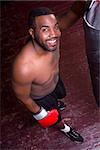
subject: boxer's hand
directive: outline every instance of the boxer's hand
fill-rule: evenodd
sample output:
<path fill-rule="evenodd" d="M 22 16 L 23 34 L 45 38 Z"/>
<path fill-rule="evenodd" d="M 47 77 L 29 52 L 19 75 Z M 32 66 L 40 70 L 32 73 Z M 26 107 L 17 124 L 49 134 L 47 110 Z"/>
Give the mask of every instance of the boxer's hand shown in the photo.
<path fill-rule="evenodd" d="M 34 118 L 39 122 L 42 127 L 46 128 L 56 123 L 58 120 L 59 113 L 58 112 L 56 109 L 52 109 L 51 111 L 46 111 L 42 106 L 40 110 L 38 113 L 34 114 L 33 115 Z"/>

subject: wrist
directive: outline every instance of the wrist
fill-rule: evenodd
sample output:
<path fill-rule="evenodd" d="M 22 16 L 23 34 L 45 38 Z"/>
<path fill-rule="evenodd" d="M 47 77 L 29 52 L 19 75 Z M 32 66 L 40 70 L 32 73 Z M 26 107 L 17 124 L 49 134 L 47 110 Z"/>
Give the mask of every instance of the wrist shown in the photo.
<path fill-rule="evenodd" d="M 33 113 L 33 117 L 37 120 L 41 120 L 47 116 L 48 114 L 48 113 L 42 106 L 39 111 L 35 113 Z"/>
<path fill-rule="evenodd" d="M 41 110 L 41 106 L 36 105 L 34 108 L 33 113 L 34 115 L 39 113 Z"/>

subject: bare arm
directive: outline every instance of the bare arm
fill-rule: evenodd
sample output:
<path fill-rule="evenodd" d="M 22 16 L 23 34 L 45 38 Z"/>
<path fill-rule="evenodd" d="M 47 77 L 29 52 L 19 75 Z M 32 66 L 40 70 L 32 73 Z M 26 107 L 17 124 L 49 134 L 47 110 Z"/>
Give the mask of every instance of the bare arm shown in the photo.
<path fill-rule="evenodd" d="M 40 109 L 40 108 L 30 96 L 31 89 L 32 79 L 31 74 L 27 71 L 26 70 L 28 69 L 18 69 L 20 68 L 19 66 L 21 65 L 16 64 L 18 65 L 14 65 L 13 70 L 13 74 L 12 83 L 13 89 L 15 93 L 17 98 L 22 102 L 23 102 L 23 103 L 27 108 L 27 109 L 33 113 L 35 113 L 39 111 Z M 29 69 L 29 66 L 28 67 Z"/>
<path fill-rule="evenodd" d="M 61 29 L 67 29 L 73 25 L 73 24 L 77 22 L 80 17 L 82 17 L 85 11 L 86 7 L 86 2 L 84 1 L 75 1 L 72 5 L 69 11 L 62 14 L 58 17 L 59 23 Z"/>
<path fill-rule="evenodd" d="M 14 81 L 12 82 L 13 88 L 17 98 L 22 102 L 23 102 L 23 103 L 27 108 L 28 110 L 34 113 L 38 112 L 40 109 L 40 108 L 30 96 L 30 92 L 31 84 L 22 85 L 18 83 L 15 83 Z"/>

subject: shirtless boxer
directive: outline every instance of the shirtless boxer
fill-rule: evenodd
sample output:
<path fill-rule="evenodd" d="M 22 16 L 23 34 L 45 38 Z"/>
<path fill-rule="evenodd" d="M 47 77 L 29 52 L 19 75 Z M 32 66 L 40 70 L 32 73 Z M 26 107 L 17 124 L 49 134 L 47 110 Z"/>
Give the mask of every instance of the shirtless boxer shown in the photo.
<path fill-rule="evenodd" d="M 14 91 L 17 97 L 26 107 L 31 112 L 32 112 L 33 117 L 39 122 L 42 127 L 46 128 L 55 124 L 58 125 L 60 131 L 62 132 L 72 140 L 74 141 L 83 142 L 83 138 L 80 135 L 80 134 L 75 131 L 63 121 L 62 121 L 59 110 L 58 103 L 58 99 L 62 99 L 66 96 L 66 92 L 63 83 L 60 78 L 59 73 L 59 60 L 60 56 L 59 51 L 60 40 L 61 34 L 57 20 L 53 12 L 49 9 L 45 7 L 40 7 L 42 8 L 37 8 L 31 11 L 29 15 L 28 23 L 29 25 L 29 29 L 30 39 L 22 49 L 18 56 L 16 58 L 13 65 L 13 74 L 12 83 Z"/>

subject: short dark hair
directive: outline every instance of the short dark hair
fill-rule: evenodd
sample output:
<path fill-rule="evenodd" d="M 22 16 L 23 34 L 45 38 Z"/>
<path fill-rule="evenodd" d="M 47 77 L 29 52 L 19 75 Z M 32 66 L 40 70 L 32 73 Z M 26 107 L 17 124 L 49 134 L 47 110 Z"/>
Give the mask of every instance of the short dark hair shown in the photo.
<path fill-rule="evenodd" d="M 28 27 L 30 28 L 34 28 L 35 26 L 35 17 L 45 15 L 54 14 L 54 12 L 50 9 L 47 7 L 40 7 L 36 8 L 30 11 L 28 18 Z"/>

